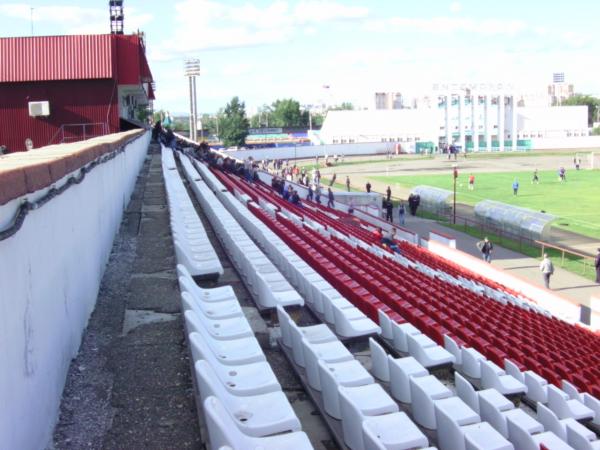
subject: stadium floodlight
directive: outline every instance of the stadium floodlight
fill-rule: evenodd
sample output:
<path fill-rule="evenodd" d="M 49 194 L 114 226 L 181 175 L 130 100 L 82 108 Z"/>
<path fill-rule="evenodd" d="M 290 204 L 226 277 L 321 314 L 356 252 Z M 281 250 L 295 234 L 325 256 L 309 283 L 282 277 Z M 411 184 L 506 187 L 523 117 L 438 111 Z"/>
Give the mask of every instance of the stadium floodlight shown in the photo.
<path fill-rule="evenodd" d="M 200 60 L 198 59 L 189 59 L 184 61 L 184 65 L 185 75 L 186 77 L 199 76 L 200 76 Z"/>
<path fill-rule="evenodd" d="M 190 137 L 193 141 L 197 141 L 197 112 L 196 89 L 196 77 L 200 75 L 200 60 L 196 58 L 191 59 L 184 60 L 184 76 L 188 78 L 189 83 L 190 101 L 190 118 L 189 122 L 190 126 Z"/>

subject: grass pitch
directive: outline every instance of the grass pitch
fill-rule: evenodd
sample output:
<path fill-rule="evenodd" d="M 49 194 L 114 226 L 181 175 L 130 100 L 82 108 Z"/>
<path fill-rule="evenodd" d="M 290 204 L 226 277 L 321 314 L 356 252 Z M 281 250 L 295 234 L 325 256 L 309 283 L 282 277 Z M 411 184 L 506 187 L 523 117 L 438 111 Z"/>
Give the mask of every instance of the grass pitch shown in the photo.
<path fill-rule="evenodd" d="M 457 202 L 473 205 L 485 199 L 494 200 L 538 211 L 543 210 L 558 217 L 553 225 L 571 231 L 596 238 L 600 238 L 600 170 L 567 170 L 566 182 L 559 182 L 557 171 L 538 171 L 539 184 L 532 184 L 533 172 L 509 172 L 475 173 L 474 191 L 468 190 L 468 172 L 459 173 L 457 181 Z M 369 177 L 393 186 L 397 185 L 409 187 L 420 185 L 428 185 L 452 191 L 453 187 L 452 174 L 442 175 L 391 176 L 375 176 Z M 513 195 L 512 184 L 516 178 L 520 184 L 518 195 Z"/>

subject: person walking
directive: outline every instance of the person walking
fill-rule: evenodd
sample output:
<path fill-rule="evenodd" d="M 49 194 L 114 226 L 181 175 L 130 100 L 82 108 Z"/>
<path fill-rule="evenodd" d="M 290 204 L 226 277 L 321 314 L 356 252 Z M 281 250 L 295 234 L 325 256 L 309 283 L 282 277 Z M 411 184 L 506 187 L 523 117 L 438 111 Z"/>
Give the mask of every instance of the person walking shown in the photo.
<path fill-rule="evenodd" d="M 598 248 L 598 253 L 596 256 L 595 260 L 596 278 L 596 283 L 600 283 L 600 248 Z"/>
<path fill-rule="evenodd" d="M 329 186 L 333 186 L 334 182 L 335 183 L 337 176 L 335 172 L 334 172 L 330 181 Z"/>
<path fill-rule="evenodd" d="M 535 168 L 533 173 L 532 184 L 539 184 L 538 170 L 539 169 Z"/>
<path fill-rule="evenodd" d="M 405 206 L 403 202 L 404 201 L 401 201 L 398 208 L 399 216 L 399 221 L 400 225 L 404 225 L 405 223 Z"/>
<path fill-rule="evenodd" d="M 544 284 L 547 289 L 550 289 L 550 278 L 554 272 L 554 267 L 552 262 L 549 258 L 547 253 L 545 253 L 539 267 L 543 275 Z"/>
<path fill-rule="evenodd" d="M 513 193 L 516 196 L 518 194 L 519 184 L 518 179 L 515 179 L 512 185 Z"/>
<path fill-rule="evenodd" d="M 371 187 L 372 187 L 369 181 L 367 181 L 366 186 L 366 192 L 369 193 L 371 192 Z"/>
<path fill-rule="evenodd" d="M 474 186 L 475 178 L 473 174 L 470 174 L 468 181 L 468 189 L 472 191 L 473 189 L 474 191 Z"/>
<path fill-rule="evenodd" d="M 317 184 L 315 187 L 315 202 L 320 205 L 321 203 L 320 199 L 321 195 L 321 189 L 320 185 Z"/>
<path fill-rule="evenodd" d="M 328 201 L 327 206 L 331 208 L 334 208 L 334 195 L 332 190 L 330 186 L 328 189 Z"/>
<path fill-rule="evenodd" d="M 391 200 L 391 189 L 389 185 L 386 190 L 386 200 L 389 201 Z"/>
<path fill-rule="evenodd" d="M 479 241 L 477 244 L 478 249 L 481 251 L 482 255 L 483 258 L 486 262 L 491 263 L 491 254 L 493 250 L 493 245 L 491 241 L 486 237 L 485 237 L 483 241 Z"/>
<path fill-rule="evenodd" d="M 350 181 L 349 176 L 346 176 L 346 183 L 347 191 L 350 192 Z"/>

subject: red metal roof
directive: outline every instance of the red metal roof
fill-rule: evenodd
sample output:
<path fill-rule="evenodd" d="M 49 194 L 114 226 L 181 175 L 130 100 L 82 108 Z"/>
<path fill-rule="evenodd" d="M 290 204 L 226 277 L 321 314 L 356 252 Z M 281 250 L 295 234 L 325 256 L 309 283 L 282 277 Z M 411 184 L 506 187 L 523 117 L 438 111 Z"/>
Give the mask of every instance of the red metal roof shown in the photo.
<path fill-rule="evenodd" d="M 113 78 L 114 70 L 114 61 L 113 56 L 115 41 L 110 34 L 98 35 L 46 36 L 38 37 L 0 38 L 0 82 L 15 82 L 63 80 Z"/>

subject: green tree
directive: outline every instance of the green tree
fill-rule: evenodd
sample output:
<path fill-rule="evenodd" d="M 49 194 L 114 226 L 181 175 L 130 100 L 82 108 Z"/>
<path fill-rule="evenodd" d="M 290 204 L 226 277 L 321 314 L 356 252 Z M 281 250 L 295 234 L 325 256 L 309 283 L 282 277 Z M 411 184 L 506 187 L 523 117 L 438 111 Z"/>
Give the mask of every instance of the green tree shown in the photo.
<path fill-rule="evenodd" d="M 580 94 L 576 94 L 571 97 L 563 101 L 561 105 L 584 105 L 588 107 L 588 126 L 592 126 L 594 121 L 597 121 L 600 107 L 600 99 L 596 97 L 589 95 Z"/>
<path fill-rule="evenodd" d="M 276 127 L 304 127 L 308 126 L 308 112 L 300 110 L 300 102 L 290 98 L 288 99 L 277 99 L 272 105 L 272 112 L 270 115 L 269 125 Z"/>
<path fill-rule="evenodd" d="M 239 98 L 236 95 L 226 106 L 223 112 L 223 115 L 219 117 L 219 132 L 221 140 L 226 147 L 237 146 L 243 146 L 248 133 L 249 123 L 246 115 L 244 102 L 240 102 Z"/>

